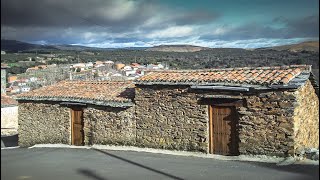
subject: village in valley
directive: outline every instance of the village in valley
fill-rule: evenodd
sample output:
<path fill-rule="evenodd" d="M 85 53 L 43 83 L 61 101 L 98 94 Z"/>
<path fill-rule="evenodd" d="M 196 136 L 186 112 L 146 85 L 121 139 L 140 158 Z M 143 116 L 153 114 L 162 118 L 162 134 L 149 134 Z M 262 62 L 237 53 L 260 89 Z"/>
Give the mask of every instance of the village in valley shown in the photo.
<path fill-rule="evenodd" d="M 25 72 L 20 74 L 8 75 L 6 70 L 2 72 L 6 75 L 6 87 L 5 91 L 7 95 L 14 95 L 36 89 L 40 87 L 53 84 L 58 82 L 62 80 L 95 80 L 99 81 L 106 80 L 117 80 L 122 81 L 129 80 L 133 80 L 151 71 L 156 70 L 165 70 L 169 69 L 169 67 L 160 63 L 158 64 L 149 64 L 145 65 L 137 63 L 126 64 L 120 63 L 115 63 L 109 60 L 110 61 L 100 61 L 84 63 L 66 64 L 62 64 L 40 65 L 28 68 L 27 68 Z M 7 64 L 1 64 L 2 69 L 7 69 L 9 68 Z"/>

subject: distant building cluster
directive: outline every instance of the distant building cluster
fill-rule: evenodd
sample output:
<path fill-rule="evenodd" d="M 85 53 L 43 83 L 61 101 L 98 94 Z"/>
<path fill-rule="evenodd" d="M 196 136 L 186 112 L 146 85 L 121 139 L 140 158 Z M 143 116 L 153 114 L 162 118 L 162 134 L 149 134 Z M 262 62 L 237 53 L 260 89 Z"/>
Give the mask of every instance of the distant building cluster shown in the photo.
<path fill-rule="evenodd" d="M 53 65 L 40 65 L 32 67 L 27 69 L 25 73 L 14 75 L 7 75 L 7 73 L 2 73 L 6 82 L 2 81 L 1 85 L 4 87 L 4 92 L 9 95 L 13 95 L 25 92 L 45 86 L 53 84 L 62 80 L 64 80 L 69 78 L 69 69 L 67 69 L 62 66 L 58 66 L 55 64 L 51 64 Z"/>
<path fill-rule="evenodd" d="M 40 87 L 54 84 L 62 80 L 99 80 L 97 81 L 114 80 L 118 81 L 133 80 L 144 75 L 149 72 L 155 70 L 164 70 L 169 68 L 167 66 L 160 63 L 156 64 L 146 64 L 146 65 L 137 63 L 125 64 L 124 63 L 107 60 L 108 61 L 100 61 L 84 63 L 80 63 L 65 65 L 59 65 L 55 64 L 47 65 L 39 65 L 32 67 L 28 68 L 25 73 L 13 75 L 7 74 L 7 69 L 9 66 L 5 64 L 1 64 L 1 93 L 11 95 L 15 95 L 21 93 L 28 92 L 34 89 L 40 88 Z"/>
<path fill-rule="evenodd" d="M 169 68 L 161 64 L 150 64 L 144 65 L 137 63 L 126 64 L 120 63 L 116 63 L 112 61 L 95 61 L 97 62 L 79 63 L 70 65 L 70 79 L 73 80 L 86 80 L 90 79 L 101 80 L 132 80 L 137 78 L 145 74 L 146 71 L 155 70 L 167 69 Z"/>

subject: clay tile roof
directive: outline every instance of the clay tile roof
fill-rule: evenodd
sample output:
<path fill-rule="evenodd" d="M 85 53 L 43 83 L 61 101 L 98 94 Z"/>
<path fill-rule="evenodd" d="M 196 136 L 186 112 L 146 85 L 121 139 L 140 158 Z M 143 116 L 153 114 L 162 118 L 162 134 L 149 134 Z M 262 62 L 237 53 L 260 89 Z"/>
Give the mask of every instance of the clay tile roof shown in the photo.
<path fill-rule="evenodd" d="M 1 63 L 1 69 L 8 68 L 10 67 L 6 64 L 2 63 Z"/>
<path fill-rule="evenodd" d="M 2 94 L 1 95 L 1 107 L 14 106 L 18 105 L 18 102 L 14 99 L 6 95 Z"/>
<path fill-rule="evenodd" d="M 144 76 L 141 77 L 134 82 L 137 84 L 186 84 L 190 85 L 199 84 L 222 83 L 237 84 L 243 85 L 241 84 L 260 85 L 264 86 L 271 85 L 281 85 L 288 84 L 291 80 L 297 76 L 302 72 L 310 72 L 312 66 L 306 65 L 292 65 L 290 66 L 262 67 L 249 67 L 239 68 L 217 69 L 193 70 L 175 70 L 157 71 L 153 71 Z"/>
<path fill-rule="evenodd" d="M 28 92 L 17 95 L 17 100 L 39 100 L 54 101 L 75 102 L 108 106 L 121 107 L 127 106 L 131 106 L 134 95 L 134 84 L 130 81 L 67 81 L 62 81 L 58 83 L 50 86 L 44 87 Z"/>

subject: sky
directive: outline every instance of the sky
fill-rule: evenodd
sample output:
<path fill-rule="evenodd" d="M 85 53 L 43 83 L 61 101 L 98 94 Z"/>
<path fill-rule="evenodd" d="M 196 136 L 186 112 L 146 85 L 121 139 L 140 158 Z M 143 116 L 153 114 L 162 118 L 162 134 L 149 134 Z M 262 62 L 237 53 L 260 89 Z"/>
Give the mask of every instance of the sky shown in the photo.
<path fill-rule="evenodd" d="M 312 40 L 319 40 L 319 0 L 1 0 L 1 39 L 17 40 L 37 44 L 68 44 L 107 48 L 136 47 L 147 47 L 161 45 L 183 44 L 210 47 L 254 48 L 289 44 Z"/>

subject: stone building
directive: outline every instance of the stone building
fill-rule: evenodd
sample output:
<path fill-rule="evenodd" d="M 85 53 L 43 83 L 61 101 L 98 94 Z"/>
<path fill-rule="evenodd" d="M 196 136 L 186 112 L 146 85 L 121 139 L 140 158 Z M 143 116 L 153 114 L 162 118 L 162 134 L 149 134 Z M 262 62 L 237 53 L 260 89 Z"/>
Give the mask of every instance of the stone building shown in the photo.
<path fill-rule="evenodd" d="M 38 144 L 65 144 L 80 145 L 103 144 L 107 144 L 130 145 L 135 142 L 135 128 L 133 104 L 132 100 L 134 96 L 134 90 L 132 82 L 100 82 L 78 81 L 63 81 L 53 85 L 44 87 L 25 93 L 18 95 L 16 99 L 19 101 L 19 145 L 23 147 Z"/>
<path fill-rule="evenodd" d="M 304 148 L 319 148 L 319 100 L 315 91 L 318 87 L 311 72 L 311 66 L 285 66 L 283 67 L 272 67 L 196 70 L 166 71 L 152 72 L 136 80 L 135 104 L 137 137 L 136 142 L 137 146 L 167 149 L 198 151 L 207 153 L 227 155 L 252 154 L 262 154 L 283 156 L 292 155 Z"/>
<path fill-rule="evenodd" d="M 284 156 L 298 153 L 305 148 L 319 148 L 319 100 L 316 91 L 318 87 L 311 72 L 311 66 L 302 65 L 294 66 L 197 70 L 183 70 L 153 71 L 133 82 L 77 82 L 67 81 L 19 95 L 19 146 L 28 146 L 41 143 L 59 143 L 81 145 L 102 144 L 129 145 L 152 148 L 191 151 L 227 155 L 252 154 L 260 154 Z"/>

